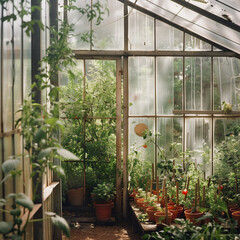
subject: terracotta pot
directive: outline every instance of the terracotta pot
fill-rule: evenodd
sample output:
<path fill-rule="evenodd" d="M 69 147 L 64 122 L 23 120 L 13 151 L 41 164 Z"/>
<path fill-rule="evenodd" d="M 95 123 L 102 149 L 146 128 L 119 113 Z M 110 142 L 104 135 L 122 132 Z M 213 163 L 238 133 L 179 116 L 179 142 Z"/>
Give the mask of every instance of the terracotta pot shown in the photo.
<path fill-rule="evenodd" d="M 140 195 L 135 195 L 134 197 L 134 201 L 137 205 L 137 200 L 141 198 L 141 197 L 138 196 Z"/>
<path fill-rule="evenodd" d="M 202 222 L 197 220 L 199 218 L 203 216 L 204 214 L 204 213 L 197 211 L 193 213 L 191 213 L 192 209 L 187 209 L 189 210 L 185 210 L 184 212 L 186 219 L 187 219 L 195 225 L 198 226 L 200 226 Z"/>
<path fill-rule="evenodd" d="M 167 203 L 167 206 L 174 206 L 175 204 L 175 202 L 171 202 Z"/>
<path fill-rule="evenodd" d="M 172 221 L 173 214 L 169 211 L 168 212 L 168 218 L 166 218 L 166 213 L 164 212 L 156 212 L 154 213 L 155 221 L 158 227 L 162 227 L 163 226 L 162 223 L 164 223 L 168 225 L 170 225 Z"/>
<path fill-rule="evenodd" d="M 238 211 L 240 211 L 240 207 L 232 207 L 234 208 L 230 208 L 229 211 L 229 215 L 232 216 L 232 213 Z"/>
<path fill-rule="evenodd" d="M 70 205 L 75 206 L 82 206 L 84 202 L 84 191 L 82 186 L 81 188 L 71 189 L 67 191 L 67 198 Z"/>
<path fill-rule="evenodd" d="M 95 202 L 93 204 L 94 209 L 95 207 L 95 212 L 96 220 L 101 221 L 107 221 L 111 218 L 112 208 L 114 207 L 114 203 L 112 202 L 107 203 L 103 204 L 99 204 Z"/>
<path fill-rule="evenodd" d="M 153 208 L 151 209 L 155 208 L 153 206 L 149 206 L 148 203 L 144 203 L 146 204 L 143 204 L 143 210 L 146 214 L 147 213 L 146 209 L 149 208 Z"/>
<path fill-rule="evenodd" d="M 139 198 L 137 201 L 137 205 L 140 210 L 143 209 L 143 204 L 145 203 L 145 199 L 143 198 Z"/>
<path fill-rule="evenodd" d="M 180 218 L 183 212 L 183 207 L 179 206 L 170 206 L 172 205 L 168 206 L 168 210 L 173 214 L 172 219 L 173 222 L 176 218 Z"/>
<path fill-rule="evenodd" d="M 154 213 L 158 212 L 153 208 L 150 207 L 146 209 L 146 213 L 147 211 L 149 221 L 154 222 L 155 222 L 155 218 Z"/>
<path fill-rule="evenodd" d="M 236 220 L 237 221 L 239 226 L 240 226 L 240 211 L 236 211 L 232 213 L 232 218 Z"/>

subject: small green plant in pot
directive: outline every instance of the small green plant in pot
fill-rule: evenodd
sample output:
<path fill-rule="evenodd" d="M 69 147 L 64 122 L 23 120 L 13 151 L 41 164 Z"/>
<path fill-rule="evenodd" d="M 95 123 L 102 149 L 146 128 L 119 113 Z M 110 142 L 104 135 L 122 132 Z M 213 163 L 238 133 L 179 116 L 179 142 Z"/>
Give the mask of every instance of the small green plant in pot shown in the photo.
<path fill-rule="evenodd" d="M 83 163 L 81 162 L 70 162 L 67 161 L 63 162 L 62 166 L 65 172 L 66 178 L 64 182 L 63 198 L 65 201 L 65 195 L 67 198 L 67 203 L 73 206 L 79 206 L 83 205 L 84 201 L 84 191 L 83 184 L 84 186 L 83 171 Z"/>
<path fill-rule="evenodd" d="M 95 212 L 96 220 L 101 221 L 108 221 L 111 217 L 112 209 L 114 206 L 113 200 L 115 196 L 115 188 L 113 184 L 111 183 L 100 183 L 95 186 L 92 192 L 93 205 L 95 209 Z"/>

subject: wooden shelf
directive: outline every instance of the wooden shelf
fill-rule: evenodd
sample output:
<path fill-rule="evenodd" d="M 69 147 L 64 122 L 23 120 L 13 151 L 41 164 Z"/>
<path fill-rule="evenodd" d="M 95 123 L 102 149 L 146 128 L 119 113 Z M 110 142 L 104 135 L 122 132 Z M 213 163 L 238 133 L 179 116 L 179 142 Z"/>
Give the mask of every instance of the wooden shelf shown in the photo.
<path fill-rule="evenodd" d="M 140 227 L 143 233 L 144 232 L 149 232 L 156 231 L 157 229 L 157 225 L 155 223 L 147 221 L 145 222 L 140 222 L 139 217 L 140 214 L 143 214 L 143 211 L 139 210 L 139 209 L 135 203 L 136 202 L 130 201 L 130 205 L 132 212 L 134 218 Z"/>

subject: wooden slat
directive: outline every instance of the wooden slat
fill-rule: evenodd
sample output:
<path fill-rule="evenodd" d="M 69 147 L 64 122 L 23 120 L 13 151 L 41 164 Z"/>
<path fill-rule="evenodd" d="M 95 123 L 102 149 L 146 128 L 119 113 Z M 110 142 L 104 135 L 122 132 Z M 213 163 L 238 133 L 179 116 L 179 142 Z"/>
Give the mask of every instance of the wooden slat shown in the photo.
<path fill-rule="evenodd" d="M 122 186 L 121 182 L 122 183 L 121 158 L 121 108 L 121 59 L 119 58 L 116 63 L 117 76 L 116 77 L 116 214 L 117 218 L 121 218 L 122 216 Z"/>
<path fill-rule="evenodd" d="M 30 221 L 36 213 L 42 206 L 42 204 L 35 204 L 33 209 L 30 213 L 29 218 Z M 25 224 L 26 223 L 29 212 L 29 210 L 27 210 L 24 214 L 21 219 L 22 219 L 22 223 L 21 228 L 22 230 L 22 228 Z"/>
<path fill-rule="evenodd" d="M 47 199 L 52 193 L 54 189 L 59 183 L 60 182 L 53 182 L 43 190 L 43 201 L 46 201 Z"/>

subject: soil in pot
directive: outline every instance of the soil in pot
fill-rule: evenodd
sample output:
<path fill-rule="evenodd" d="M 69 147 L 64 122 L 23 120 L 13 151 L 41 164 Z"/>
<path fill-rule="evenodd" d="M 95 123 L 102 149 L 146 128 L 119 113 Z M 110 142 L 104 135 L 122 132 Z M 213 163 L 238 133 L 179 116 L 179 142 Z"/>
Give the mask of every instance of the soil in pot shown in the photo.
<path fill-rule="evenodd" d="M 67 195 L 68 203 L 73 206 L 82 206 L 84 203 L 84 190 L 82 186 L 81 188 L 71 189 L 67 191 Z"/>
<path fill-rule="evenodd" d="M 185 210 L 184 212 L 186 219 L 187 219 L 194 224 L 194 225 L 199 226 L 202 224 L 202 221 L 200 221 L 196 220 L 204 215 L 204 213 L 202 212 L 196 211 L 192 213 L 192 209 L 187 209 L 189 210 Z"/>

